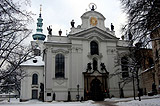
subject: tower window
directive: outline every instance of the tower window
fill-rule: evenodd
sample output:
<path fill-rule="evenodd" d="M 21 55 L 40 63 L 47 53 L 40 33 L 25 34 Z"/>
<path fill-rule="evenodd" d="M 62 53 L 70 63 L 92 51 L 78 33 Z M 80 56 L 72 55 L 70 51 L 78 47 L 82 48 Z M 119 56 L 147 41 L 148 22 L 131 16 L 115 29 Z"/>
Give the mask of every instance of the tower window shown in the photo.
<path fill-rule="evenodd" d="M 41 55 L 41 51 L 38 49 L 34 49 L 34 55 L 36 56 L 40 56 Z"/>
<path fill-rule="evenodd" d="M 90 46 L 91 51 L 91 55 L 95 55 L 95 54 L 99 55 L 98 46 L 98 45 L 95 41 L 91 41 Z"/>
<path fill-rule="evenodd" d="M 64 73 L 65 63 L 65 59 L 64 55 L 60 54 L 57 54 L 55 60 L 55 77 L 58 78 L 64 78 Z"/>

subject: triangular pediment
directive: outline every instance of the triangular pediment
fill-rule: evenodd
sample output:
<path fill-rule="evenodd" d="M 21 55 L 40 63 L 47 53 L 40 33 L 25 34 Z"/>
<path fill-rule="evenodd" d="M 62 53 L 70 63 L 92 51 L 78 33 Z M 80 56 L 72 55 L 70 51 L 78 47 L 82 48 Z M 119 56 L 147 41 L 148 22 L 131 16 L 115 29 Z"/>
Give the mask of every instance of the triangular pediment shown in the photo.
<path fill-rule="evenodd" d="M 71 38 L 79 38 L 90 39 L 94 37 L 96 37 L 103 40 L 112 39 L 112 40 L 116 40 L 120 39 L 116 37 L 111 33 L 100 29 L 101 28 L 95 27 L 94 27 L 81 31 L 80 31 L 76 33 L 67 35 Z"/>

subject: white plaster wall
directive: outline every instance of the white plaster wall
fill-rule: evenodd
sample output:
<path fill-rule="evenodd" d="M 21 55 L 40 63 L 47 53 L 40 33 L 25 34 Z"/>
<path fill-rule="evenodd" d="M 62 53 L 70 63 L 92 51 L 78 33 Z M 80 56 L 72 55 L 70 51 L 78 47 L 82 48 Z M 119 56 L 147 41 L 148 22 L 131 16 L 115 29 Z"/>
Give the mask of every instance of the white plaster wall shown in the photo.
<path fill-rule="evenodd" d="M 47 39 L 47 43 L 49 41 L 54 42 L 58 42 L 56 43 L 61 42 L 69 42 L 69 39 L 65 36 L 52 35 L 48 35 Z"/>
<path fill-rule="evenodd" d="M 51 43 L 51 41 L 49 45 L 46 45 L 48 49 L 46 55 L 45 59 L 46 61 L 46 85 L 45 92 L 46 90 L 45 99 L 47 101 L 52 101 L 53 97 L 53 93 L 57 94 L 56 95 L 56 100 L 67 100 L 67 98 L 61 95 L 64 94 L 64 95 L 68 93 L 69 86 L 70 84 L 68 80 L 72 79 L 70 77 L 70 53 L 69 49 L 70 51 L 70 45 L 69 47 L 64 45 L 62 46 L 56 45 L 55 43 Z M 55 78 L 55 58 L 58 53 L 59 55 L 59 53 L 63 54 L 65 58 L 65 77 L 63 78 Z M 47 96 L 47 93 L 51 93 L 51 96 Z"/>
<path fill-rule="evenodd" d="M 43 80 L 43 73 L 44 67 L 33 67 L 29 66 L 27 67 L 23 67 L 23 68 L 26 73 L 26 77 L 23 78 L 21 82 L 21 92 L 20 99 L 24 100 L 28 100 L 32 98 L 32 89 L 37 89 L 38 91 L 38 96 L 39 98 L 40 87 L 40 83 L 44 83 Z M 38 76 L 38 88 L 32 87 L 32 76 L 35 72 Z"/>
<path fill-rule="evenodd" d="M 46 79 L 45 77 L 46 83 L 46 90 L 51 90 L 53 85 L 53 80 L 52 82 L 53 74 L 53 70 L 52 72 L 53 68 L 52 70 L 53 66 L 53 60 L 51 50 L 51 48 L 48 48 L 47 50 L 46 57 L 45 62 L 46 60 L 46 65 L 45 63 L 46 69 L 45 71 L 46 75 Z"/>

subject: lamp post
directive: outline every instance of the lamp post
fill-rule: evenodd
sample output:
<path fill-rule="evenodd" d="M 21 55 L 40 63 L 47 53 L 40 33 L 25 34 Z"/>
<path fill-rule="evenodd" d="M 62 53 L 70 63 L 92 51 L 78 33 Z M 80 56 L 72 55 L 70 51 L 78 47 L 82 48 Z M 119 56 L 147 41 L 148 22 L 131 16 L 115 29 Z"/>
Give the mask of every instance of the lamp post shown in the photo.
<path fill-rule="evenodd" d="M 77 86 L 77 96 L 76 97 L 78 102 L 79 100 L 79 83 Z"/>

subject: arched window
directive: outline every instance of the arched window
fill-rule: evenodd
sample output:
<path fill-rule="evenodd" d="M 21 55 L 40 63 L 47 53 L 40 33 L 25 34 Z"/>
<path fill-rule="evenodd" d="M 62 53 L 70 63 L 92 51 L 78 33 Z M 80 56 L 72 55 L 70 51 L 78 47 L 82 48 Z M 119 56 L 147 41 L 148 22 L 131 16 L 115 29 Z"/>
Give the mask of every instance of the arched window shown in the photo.
<path fill-rule="evenodd" d="M 37 74 L 33 74 L 32 77 L 32 83 L 33 85 L 37 85 L 38 83 L 38 75 Z"/>
<path fill-rule="evenodd" d="M 97 54 L 98 55 L 99 55 L 98 46 L 98 45 L 95 41 L 91 41 L 90 45 L 91 55 Z"/>
<path fill-rule="evenodd" d="M 129 77 L 128 68 L 128 61 L 127 57 L 122 57 L 121 60 L 122 74 L 122 78 Z"/>
<path fill-rule="evenodd" d="M 65 63 L 65 59 L 64 55 L 60 54 L 57 54 L 55 58 L 55 77 L 58 78 L 64 78 L 64 73 Z"/>

